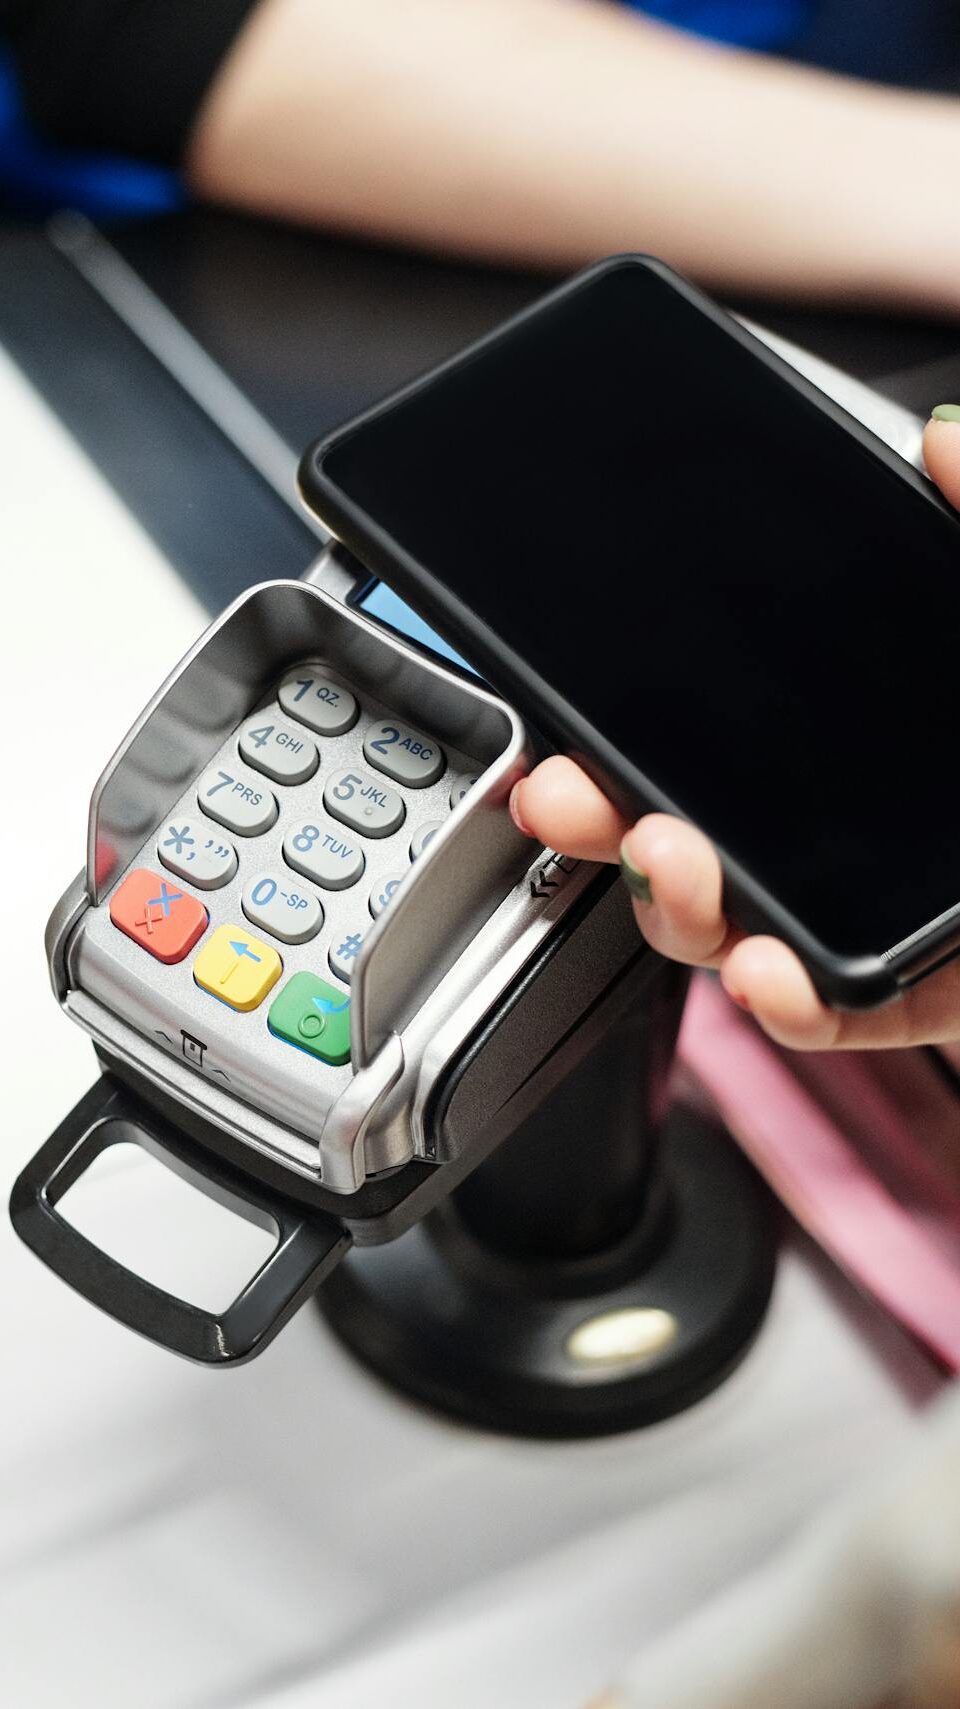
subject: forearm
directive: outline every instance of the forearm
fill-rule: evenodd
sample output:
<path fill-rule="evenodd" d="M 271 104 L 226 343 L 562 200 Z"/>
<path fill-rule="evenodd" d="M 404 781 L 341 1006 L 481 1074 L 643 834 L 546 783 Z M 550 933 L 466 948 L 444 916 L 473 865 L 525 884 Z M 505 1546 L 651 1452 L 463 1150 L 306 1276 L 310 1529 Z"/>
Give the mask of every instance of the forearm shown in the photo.
<path fill-rule="evenodd" d="M 944 252 L 953 196 L 947 158 L 960 140 L 960 123 L 948 101 L 882 90 L 715 48 L 592 0 L 353 0 L 265 0 L 233 50 L 202 111 L 187 162 L 195 185 L 207 195 L 313 222 L 442 249 L 565 267 L 620 249 L 648 249 L 720 289 L 755 288 L 864 299 L 896 296 L 955 305 L 960 273 Z"/>

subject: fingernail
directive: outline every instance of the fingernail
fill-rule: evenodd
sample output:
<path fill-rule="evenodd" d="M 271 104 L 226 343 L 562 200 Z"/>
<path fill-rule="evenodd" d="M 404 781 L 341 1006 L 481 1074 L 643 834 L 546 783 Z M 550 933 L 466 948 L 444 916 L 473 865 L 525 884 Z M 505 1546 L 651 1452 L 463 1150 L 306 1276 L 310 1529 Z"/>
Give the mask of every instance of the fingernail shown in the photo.
<path fill-rule="evenodd" d="M 635 899 L 645 903 L 651 903 L 653 899 L 650 881 L 648 876 L 631 863 L 623 847 L 621 847 L 620 856 L 620 863 L 623 878 L 629 892 Z"/>
<path fill-rule="evenodd" d="M 945 422 L 960 423 L 960 405 L 954 404 L 938 404 L 931 412 L 932 419 Z"/>
<path fill-rule="evenodd" d="M 727 987 L 723 987 L 727 990 L 727 994 L 736 1005 L 744 1011 L 749 1012 L 751 1007 L 749 1000 L 743 993 L 732 990 Z"/>
<path fill-rule="evenodd" d="M 509 811 L 516 826 L 525 836 L 532 837 L 534 834 L 523 818 L 519 805 L 519 798 L 523 780 L 519 780 L 514 786 L 509 797 Z"/>

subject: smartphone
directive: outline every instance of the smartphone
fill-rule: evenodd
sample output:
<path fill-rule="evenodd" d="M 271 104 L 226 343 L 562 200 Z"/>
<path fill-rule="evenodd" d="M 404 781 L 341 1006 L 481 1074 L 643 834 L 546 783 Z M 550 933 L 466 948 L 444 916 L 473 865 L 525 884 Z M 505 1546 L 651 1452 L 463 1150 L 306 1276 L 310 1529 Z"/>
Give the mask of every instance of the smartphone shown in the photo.
<path fill-rule="evenodd" d="M 574 756 L 628 815 L 663 809 L 700 825 L 722 856 L 727 913 L 746 931 L 772 931 L 799 952 L 823 998 L 841 1008 L 880 1004 L 960 951 L 960 525 L 924 478 L 691 285 L 652 257 L 622 255 L 588 269 L 476 344 L 310 449 L 300 469 L 305 500 L 361 561 L 399 592 L 558 748 Z"/>

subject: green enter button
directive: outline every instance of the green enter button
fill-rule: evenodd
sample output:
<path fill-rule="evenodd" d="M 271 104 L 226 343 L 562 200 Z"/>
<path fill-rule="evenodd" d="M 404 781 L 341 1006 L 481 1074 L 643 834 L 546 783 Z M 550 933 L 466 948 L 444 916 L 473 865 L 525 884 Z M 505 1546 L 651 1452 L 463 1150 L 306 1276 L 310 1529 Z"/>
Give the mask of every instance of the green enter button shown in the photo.
<path fill-rule="evenodd" d="M 350 996 L 309 972 L 300 972 L 289 979 L 271 1005 L 268 1016 L 269 1028 L 275 1035 L 331 1065 L 340 1066 L 350 1059 Z"/>

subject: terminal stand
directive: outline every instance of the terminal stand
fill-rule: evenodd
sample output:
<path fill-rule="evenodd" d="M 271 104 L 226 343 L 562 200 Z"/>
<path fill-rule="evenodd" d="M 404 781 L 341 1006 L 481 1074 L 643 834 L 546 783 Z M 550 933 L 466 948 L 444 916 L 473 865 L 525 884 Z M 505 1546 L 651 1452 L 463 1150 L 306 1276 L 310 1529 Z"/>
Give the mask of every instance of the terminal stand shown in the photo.
<path fill-rule="evenodd" d="M 605 995 L 590 1018 L 593 1042 L 510 1129 L 510 1106 L 493 1120 L 509 1129 L 493 1154 L 430 1216 L 391 1244 L 351 1251 L 316 1296 L 328 1324 L 357 1357 L 400 1391 L 471 1424 L 533 1437 L 586 1437 L 633 1429 L 669 1417 L 715 1388 L 747 1351 L 765 1314 L 775 1270 L 774 1209 L 765 1188 L 722 1127 L 686 1104 L 667 1104 L 668 1079 L 687 983 L 686 972 L 643 950 L 626 973 Z"/>

